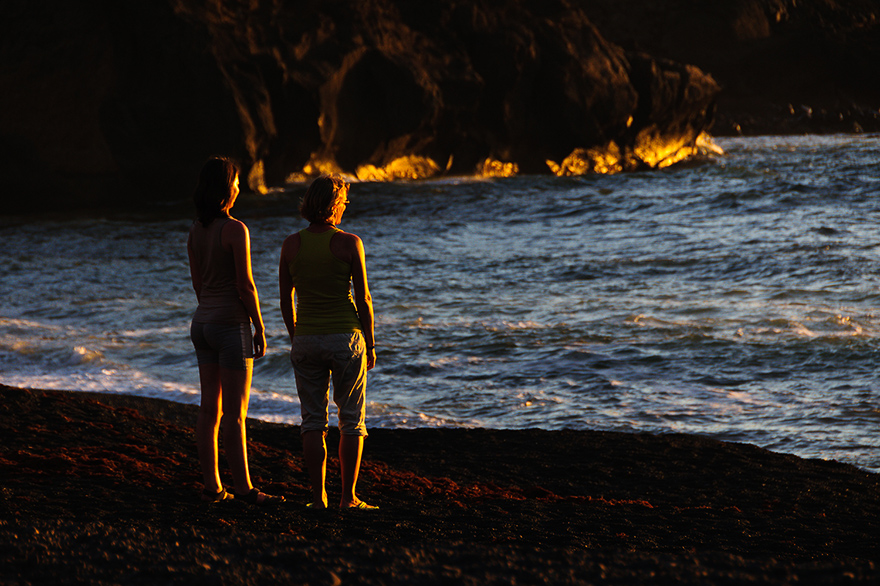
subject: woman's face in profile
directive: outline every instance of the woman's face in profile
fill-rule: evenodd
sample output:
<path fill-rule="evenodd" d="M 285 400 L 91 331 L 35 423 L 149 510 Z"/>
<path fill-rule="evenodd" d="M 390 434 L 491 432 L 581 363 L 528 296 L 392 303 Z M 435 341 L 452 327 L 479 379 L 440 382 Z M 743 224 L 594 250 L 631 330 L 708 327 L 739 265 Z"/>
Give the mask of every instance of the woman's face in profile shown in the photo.
<path fill-rule="evenodd" d="M 339 224 L 341 221 L 342 216 L 349 202 L 347 197 L 348 191 L 348 185 L 342 189 L 339 190 L 336 203 L 334 206 L 334 212 L 331 220 L 334 225 Z"/>
<path fill-rule="evenodd" d="M 230 197 L 226 206 L 225 209 L 227 212 L 231 210 L 237 198 L 240 193 L 239 182 L 239 177 L 240 176 L 236 175 L 232 184 Z"/>

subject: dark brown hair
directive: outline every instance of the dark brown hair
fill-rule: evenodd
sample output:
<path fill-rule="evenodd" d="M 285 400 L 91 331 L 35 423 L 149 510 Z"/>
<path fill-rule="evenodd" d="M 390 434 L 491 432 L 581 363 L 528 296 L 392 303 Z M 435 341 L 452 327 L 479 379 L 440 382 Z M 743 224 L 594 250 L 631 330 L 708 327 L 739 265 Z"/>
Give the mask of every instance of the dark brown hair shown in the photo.
<path fill-rule="evenodd" d="M 198 221 L 204 226 L 208 225 L 213 219 L 224 216 L 224 208 L 232 195 L 234 182 L 239 173 L 238 167 L 229 158 L 217 156 L 211 158 L 204 164 L 200 173 L 199 182 L 194 194 L 193 199 L 196 208 Z"/>

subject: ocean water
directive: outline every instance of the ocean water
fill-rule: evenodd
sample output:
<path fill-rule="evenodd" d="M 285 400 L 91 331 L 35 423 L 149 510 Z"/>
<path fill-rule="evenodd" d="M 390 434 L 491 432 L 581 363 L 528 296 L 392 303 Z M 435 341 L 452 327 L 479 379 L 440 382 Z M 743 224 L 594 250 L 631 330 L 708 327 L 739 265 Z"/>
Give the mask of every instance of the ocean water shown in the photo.
<path fill-rule="evenodd" d="M 402 428 L 432 426 L 682 432 L 756 445 L 809 458 L 835 459 L 880 473 L 880 378 L 878 372 L 880 285 L 880 136 L 864 135 L 718 139 L 725 155 L 677 168 L 618 175 L 564 178 L 531 176 L 502 179 L 457 178 L 429 181 L 353 185 L 342 227 L 363 237 L 377 319 L 378 360 L 368 384 L 368 426 Z M 166 208 L 95 215 L 8 217 L 0 219 L 3 260 L 0 273 L 0 382 L 14 386 L 112 392 L 198 403 L 198 376 L 187 328 L 196 300 L 190 285 L 185 246 L 191 211 L 186 203 Z M 301 185 L 267 195 L 242 198 L 233 213 L 250 227 L 254 268 L 268 334 L 269 354 L 256 363 L 250 415 L 268 421 L 299 423 L 299 410 L 277 296 L 278 254 L 284 237 L 305 225 L 295 212 Z"/>

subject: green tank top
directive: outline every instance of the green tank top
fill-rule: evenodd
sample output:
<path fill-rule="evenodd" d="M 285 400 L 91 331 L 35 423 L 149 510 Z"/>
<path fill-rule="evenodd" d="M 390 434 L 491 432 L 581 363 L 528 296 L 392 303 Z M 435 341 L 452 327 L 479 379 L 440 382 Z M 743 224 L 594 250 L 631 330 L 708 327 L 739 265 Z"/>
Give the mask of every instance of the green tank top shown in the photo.
<path fill-rule="evenodd" d="M 361 331 L 361 325 L 351 293 L 351 266 L 333 255 L 330 250 L 330 240 L 339 230 L 335 228 L 322 233 L 314 233 L 304 229 L 300 231 L 300 247 L 295 257 L 287 266 L 295 289 L 296 303 L 296 322 L 295 335 L 318 335 L 344 333 Z"/>

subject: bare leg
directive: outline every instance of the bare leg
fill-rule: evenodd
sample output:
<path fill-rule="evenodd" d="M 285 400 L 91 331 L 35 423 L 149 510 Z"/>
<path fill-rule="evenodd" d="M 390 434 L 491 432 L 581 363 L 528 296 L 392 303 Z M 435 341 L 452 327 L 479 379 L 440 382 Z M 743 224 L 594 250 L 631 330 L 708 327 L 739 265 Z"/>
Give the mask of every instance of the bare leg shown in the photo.
<path fill-rule="evenodd" d="M 322 431 L 308 431 L 302 434 L 304 457 L 309 473 L 313 495 L 312 506 L 316 508 L 328 508 L 328 499 L 325 486 L 326 478 L 327 451 L 326 446 L 326 433 Z"/>
<path fill-rule="evenodd" d="M 222 427 L 224 450 L 232 473 L 234 484 L 234 492 L 238 494 L 248 493 L 253 487 L 249 474 L 246 438 L 246 422 L 253 365 L 249 364 L 247 370 L 237 370 L 220 367 L 219 370 L 222 387 L 223 404 Z"/>
<path fill-rule="evenodd" d="M 361 501 L 357 498 L 355 494 L 363 450 L 364 437 L 357 435 L 346 435 L 344 434 L 340 436 L 339 455 L 343 491 L 341 496 L 340 506 L 344 508 L 348 507 L 357 506 Z"/>
<path fill-rule="evenodd" d="M 196 427 L 196 439 L 205 490 L 209 492 L 219 492 L 221 488 L 221 483 L 218 466 L 218 445 L 217 441 L 222 407 L 222 400 L 218 365 L 205 364 L 199 366 L 201 393 L 201 398 Z"/>

